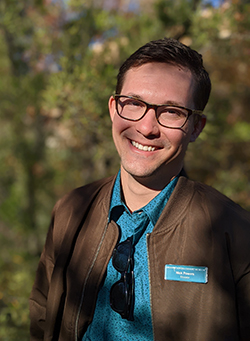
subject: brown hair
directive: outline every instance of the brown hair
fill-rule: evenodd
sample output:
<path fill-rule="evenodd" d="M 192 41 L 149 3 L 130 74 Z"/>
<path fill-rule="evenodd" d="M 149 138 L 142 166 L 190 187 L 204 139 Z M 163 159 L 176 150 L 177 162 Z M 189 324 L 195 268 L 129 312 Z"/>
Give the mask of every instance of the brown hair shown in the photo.
<path fill-rule="evenodd" d="M 116 94 L 120 94 L 123 86 L 126 73 L 129 69 L 138 67 L 147 63 L 157 62 L 170 64 L 179 66 L 190 70 L 196 82 L 196 87 L 193 96 L 196 111 L 197 110 L 204 110 L 209 98 L 211 90 L 211 83 L 208 72 L 204 68 L 201 54 L 187 46 L 177 40 L 170 38 L 165 38 L 149 42 L 141 47 L 130 56 L 122 65 L 117 76 Z"/>

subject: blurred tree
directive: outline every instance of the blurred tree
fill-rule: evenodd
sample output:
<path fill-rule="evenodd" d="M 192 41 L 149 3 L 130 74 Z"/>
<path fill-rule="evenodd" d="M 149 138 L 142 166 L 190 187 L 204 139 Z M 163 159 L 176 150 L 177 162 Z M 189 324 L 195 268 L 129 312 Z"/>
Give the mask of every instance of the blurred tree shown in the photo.
<path fill-rule="evenodd" d="M 46 186 L 48 181 L 52 180 L 53 170 L 46 161 L 45 144 L 47 134 L 46 127 L 46 120 L 41 114 L 41 94 L 45 87 L 48 73 L 45 67 L 41 68 L 41 61 L 46 55 L 47 46 L 43 39 L 51 26 L 46 29 L 46 19 L 48 15 L 41 3 L 30 1 L 3 0 L 0 4 L 0 53 L 1 59 L 0 74 L 0 96 L 1 100 L 0 113 L 1 132 L 0 137 L 0 217 L 0 240 L 1 244 L 0 255 L 0 339 L 7 340 L 27 339 L 28 313 L 27 298 L 29 294 L 35 265 L 32 256 L 38 255 L 44 241 L 45 227 L 41 228 L 48 220 L 43 217 L 49 203 L 47 198 L 55 197 L 52 188 Z"/>
<path fill-rule="evenodd" d="M 188 160 L 188 167 L 191 176 L 197 177 L 202 181 L 212 185 L 246 208 L 250 210 L 250 153 L 248 148 L 250 140 L 250 120 L 248 113 L 250 93 L 250 67 L 249 63 L 250 51 L 250 42 L 249 38 L 250 26 L 249 14 L 250 10 L 250 4 L 245 4 L 240 1 L 226 2 L 218 8 L 202 9 L 200 16 L 196 17 L 192 30 L 192 45 L 203 53 L 205 62 L 209 69 L 213 85 L 212 93 L 207 112 L 208 121 L 207 126 L 198 143 L 191 146 Z M 204 157 L 200 158 L 202 152 Z"/>
<path fill-rule="evenodd" d="M 197 10 L 201 4 L 202 0 L 177 0 L 173 2 L 170 0 L 160 0 L 155 3 L 155 8 L 159 19 L 162 24 L 168 31 L 169 36 L 173 37 L 179 40 L 184 36 L 190 35 L 190 30 L 193 24 L 193 19 L 197 14 Z"/>

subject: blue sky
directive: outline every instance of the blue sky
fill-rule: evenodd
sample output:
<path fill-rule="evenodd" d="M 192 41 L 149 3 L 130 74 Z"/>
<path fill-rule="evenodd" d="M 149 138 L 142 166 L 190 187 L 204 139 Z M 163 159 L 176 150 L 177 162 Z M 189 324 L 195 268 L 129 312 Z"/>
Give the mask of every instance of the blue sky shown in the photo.
<path fill-rule="evenodd" d="M 204 0 L 204 3 L 211 3 L 214 7 L 218 7 L 221 3 L 223 1 L 219 0 Z"/>

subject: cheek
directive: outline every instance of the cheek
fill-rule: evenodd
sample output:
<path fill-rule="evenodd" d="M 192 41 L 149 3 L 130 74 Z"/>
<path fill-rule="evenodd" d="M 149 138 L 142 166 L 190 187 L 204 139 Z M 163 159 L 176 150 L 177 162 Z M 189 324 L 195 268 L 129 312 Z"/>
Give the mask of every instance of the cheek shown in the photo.
<path fill-rule="evenodd" d="M 165 144 L 167 145 L 173 150 L 177 152 L 178 149 L 179 151 L 180 152 L 185 152 L 189 143 L 190 138 L 189 134 L 190 133 L 180 129 L 175 129 L 177 130 L 172 129 L 167 133 L 165 133 Z"/>
<path fill-rule="evenodd" d="M 182 144 L 185 140 L 186 133 L 181 130 L 177 129 L 169 129 L 169 131 L 168 132 L 164 134 L 166 139 L 174 146 L 176 146 Z"/>
<path fill-rule="evenodd" d="M 115 115 L 113 119 L 112 127 L 113 135 L 117 135 L 121 134 L 124 130 L 128 129 L 131 125 L 132 124 L 128 121 L 123 119 L 117 115 Z"/>

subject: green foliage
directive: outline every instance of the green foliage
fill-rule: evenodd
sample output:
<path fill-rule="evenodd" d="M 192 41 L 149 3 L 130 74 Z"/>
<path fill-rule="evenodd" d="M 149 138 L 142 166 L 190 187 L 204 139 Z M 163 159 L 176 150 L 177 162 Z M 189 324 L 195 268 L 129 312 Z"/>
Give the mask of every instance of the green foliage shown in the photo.
<path fill-rule="evenodd" d="M 117 72 L 121 62 L 137 48 L 148 41 L 166 36 L 172 36 L 195 48 L 203 54 L 206 67 L 211 74 L 213 89 L 206 112 L 208 123 L 200 138 L 189 148 L 185 166 L 189 176 L 214 186 L 246 208 L 250 209 L 250 151 L 247 147 L 250 139 L 250 119 L 248 113 L 250 90 L 250 69 L 249 62 L 250 40 L 250 4 L 240 1 L 223 3 L 219 8 L 204 5 L 202 1 L 194 0 L 158 1 L 141 2 L 140 12 L 132 11 L 114 1 L 110 9 L 94 1 L 71 0 L 65 9 L 57 2 L 47 2 L 31 0 L 5 0 L 0 3 L 0 117 L 1 130 L 0 139 L 0 272 L 0 340 L 28 340 L 28 300 L 38 260 L 44 241 L 52 208 L 56 200 L 71 189 L 96 179 L 112 174 L 119 169 L 119 161 L 111 138 L 111 125 L 107 104 L 109 96 L 114 92 Z"/>
<path fill-rule="evenodd" d="M 250 188 L 249 183 L 250 166 L 249 159 L 250 155 L 248 150 L 250 128 L 249 123 L 248 107 L 250 91 L 249 74 L 250 76 L 249 56 L 250 41 L 248 37 L 250 28 L 249 21 L 249 14 L 250 5 L 245 5 L 242 13 L 242 3 L 238 2 L 231 5 L 227 3 L 217 9 L 210 8 L 202 12 L 200 16 L 196 18 L 192 31 L 192 45 L 203 53 L 205 62 L 210 72 L 213 88 L 209 104 L 206 111 L 208 122 L 205 133 L 199 142 L 199 150 L 196 145 L 191 146 L 187 161 L 187 168 L 195 178 L 199 175 L 200 180 L 212 185 L 246 208 L 250 208 L 249 192 Z M 203 159 L 198 157 L 202 151 L 206 152 Z"/>

